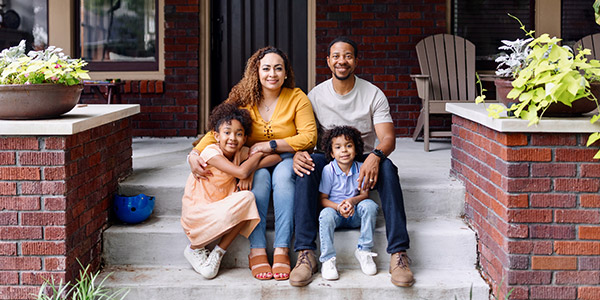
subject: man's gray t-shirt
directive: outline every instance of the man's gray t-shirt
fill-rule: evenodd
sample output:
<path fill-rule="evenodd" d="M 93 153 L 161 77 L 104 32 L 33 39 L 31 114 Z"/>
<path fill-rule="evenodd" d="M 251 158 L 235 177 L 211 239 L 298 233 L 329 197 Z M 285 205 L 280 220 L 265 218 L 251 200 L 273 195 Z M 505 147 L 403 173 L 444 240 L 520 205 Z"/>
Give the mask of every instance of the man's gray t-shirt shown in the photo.
<path fill-rule="evenodd" d="M 361 132 L 365 147 L 364 148 L 365 153 L 371 152 L 374 148 L 375 141 L 377 137 L 374 128 L 375 124 L 393 122 L 390 112 L 389 105 L 386 96 L 378 87 L 367 81 L 355 76 L 356 81 L 353 89 L 347 95 L 338 95 L 333 88 L 332 79 L 323 82 L 312 89 L 308 95 L 317 119 L 320 124 L 326 131 L 336 126 L 341 126 L 345 125 L 355 127 Z"/>

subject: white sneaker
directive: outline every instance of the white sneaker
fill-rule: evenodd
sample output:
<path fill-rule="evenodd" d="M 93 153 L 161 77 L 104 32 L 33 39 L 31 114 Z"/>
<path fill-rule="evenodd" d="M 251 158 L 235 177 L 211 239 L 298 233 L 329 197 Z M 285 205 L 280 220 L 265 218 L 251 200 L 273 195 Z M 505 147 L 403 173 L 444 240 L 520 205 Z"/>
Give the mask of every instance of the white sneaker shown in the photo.
<path fill-rule="evenodd" d="M 209 251 L 205 248 L 195 249 L 191 249 L 191 245 L 189 245 L 185 248 L 184 252 L 184 256 L 187 260 L 192 266 L 196 272 L 200 273 L 201 266 L 205 263 L 209 254 Z"/>
<path fill-rule="evenodd" d="M 335 280 L 339 279 L 339 275 L 336 266 L 336 257 L 332 257 L 332 258 L 322 263 L 321 274 L 322 274 L 322 278 L 326 280 Z"/>
<path fill-rule="evenodd" d="M 200 274 L 207 279 L 211 279 L 215 277 L 218 273 L 221 261 L 225 253 L 225 251 L 217 246 L 210 254 L 204 264 L 200 269 Z"/>
<path fill-rule="evenodd" d="M 364 251 L 357 249 L 356 248 L 355 255 L 355 256 L 359 262 L 361 267 L 362 272 L 366 274 L 367 275 L 375 275 L 377 272 L 377 268 L 373 258 L 377 256 L 377 253 L 370 252 L 368 251 Z"/>

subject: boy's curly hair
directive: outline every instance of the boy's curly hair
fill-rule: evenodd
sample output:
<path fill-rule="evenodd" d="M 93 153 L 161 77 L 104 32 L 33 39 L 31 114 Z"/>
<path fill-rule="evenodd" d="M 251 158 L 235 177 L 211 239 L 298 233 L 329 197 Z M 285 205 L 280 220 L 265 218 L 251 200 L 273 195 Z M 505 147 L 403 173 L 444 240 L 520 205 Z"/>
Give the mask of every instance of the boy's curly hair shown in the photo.
<path fill-rule="evenodd" d="M 222 124 L 226 123 L 230 124 L 232 120 L 237 120 L 241 123 L 244 130 L 246 136 L 249 136 L 251 134 L 252 126 L 252 120 L 248 111 L 244 109 L 239 108 L 232 103 L 224 102 L 214 108 L 211 113 L 209 117 L 209 129 L 217 132 Z"/>
<path fill-rule="evenodd" d="M 337 126 L 325 132 L 322 139 L 321 149 L 325 152 L 326 157 L 328 161 L 332 161 L 333 157 L 331 156 L 332 150 L 332 140 L 335 138 L 343 135 L 349 140 L 353 141 L 355 148 L 356 155 L 355 160 L 358 158 L 362 158 L 362 155 L 364 151 L 364 143 L 361 136 L 361 132 L 355 128 L 351 126 Z"/>
<path fill-rule="evenodd" d="M 273 53 L 278 55 L 283 59 L 285 71 L 287 77 L 284 82 L 282 87 L 286 87 L 292 89 L 295 87 L 295 76 L 287 55 L 281 50 L 271 46 L 258 49 L 247 61 L 243 77 L 231 90 L 228 96 L 227 102 L 231 102 L 235 103 L 239 106 L 250 106 L 257 105 L 263 99 L 262 90 L 262 86 L 260 82 L 259 73 L 260 61 L 266 54 Z"/>

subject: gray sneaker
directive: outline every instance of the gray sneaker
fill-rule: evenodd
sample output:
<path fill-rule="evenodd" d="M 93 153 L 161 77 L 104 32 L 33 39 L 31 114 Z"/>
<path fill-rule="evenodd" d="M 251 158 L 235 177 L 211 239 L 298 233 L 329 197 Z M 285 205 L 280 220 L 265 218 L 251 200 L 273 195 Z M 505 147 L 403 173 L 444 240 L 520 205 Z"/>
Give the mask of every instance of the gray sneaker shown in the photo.
<path fill-rule="evenodd" d="M 184 250 L 184 256 L 187 260 L 192 266 L 197 273 L 200 273 L 201 266 L 205 263 L 209 254 L 209 250 L 205 248 L 195 249 L 191 249 L 191 245 L 188 245 Z"/>

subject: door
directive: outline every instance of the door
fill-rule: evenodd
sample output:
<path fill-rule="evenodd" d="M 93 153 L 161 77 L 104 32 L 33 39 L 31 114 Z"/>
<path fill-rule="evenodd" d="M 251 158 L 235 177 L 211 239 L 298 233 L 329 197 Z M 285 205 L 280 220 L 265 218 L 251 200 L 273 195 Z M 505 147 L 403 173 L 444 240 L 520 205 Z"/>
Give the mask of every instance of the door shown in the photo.
<path fill-rule="evenodd" d="M 307 92 L 307 0 L 217 0 L 212 2 L 212 15 L 211 74 L 211 108 L 217 105 L 227 98 L 230 90 L 242 77 L 247 59 L 257 50 L 266 46 L 274 46 L 281 49 L 288 55 L 295 74 L 296 86 Z"/>

